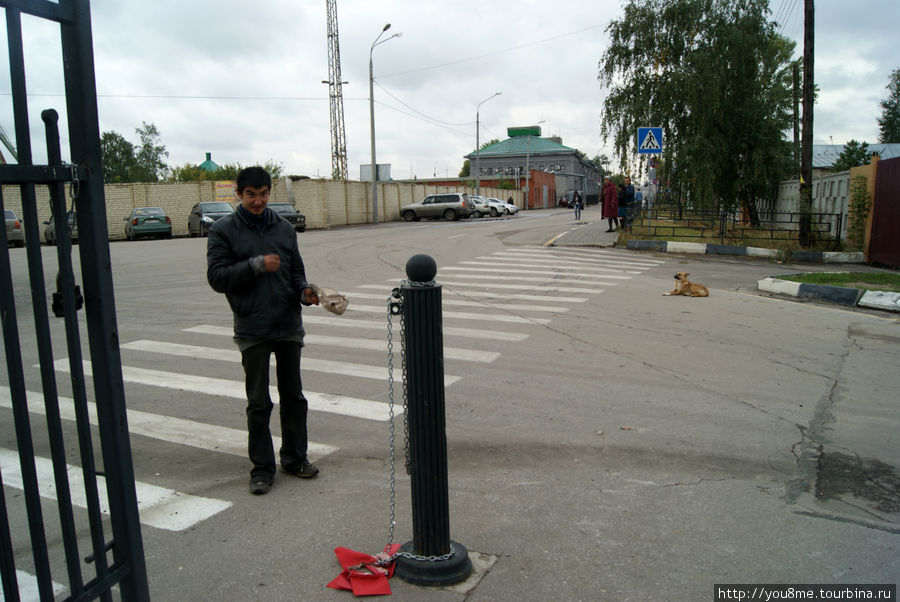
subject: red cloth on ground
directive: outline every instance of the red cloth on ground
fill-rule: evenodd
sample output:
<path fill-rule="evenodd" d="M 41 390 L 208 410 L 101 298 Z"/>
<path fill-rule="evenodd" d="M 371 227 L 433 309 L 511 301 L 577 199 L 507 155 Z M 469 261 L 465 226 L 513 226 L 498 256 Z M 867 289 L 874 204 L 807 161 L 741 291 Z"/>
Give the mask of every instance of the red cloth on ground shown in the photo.
<path fill-rule="evenodd" d="M 343 569 L 342 573 L 330 582 L 327 586 L 334 589 L 350 591 L 357 596 L 380 595 L 388 595 L 392 593 L 388 580 L 393 575 L 394 569 L 394 562 L 384 567 L 375 564 L 379 559 L 375 556 L 341 547 L 337 547 L 334 551 Z M 385 552 L 389 555 L 393 555 L 400 548 L 400 544 L 394 544 Z"/>

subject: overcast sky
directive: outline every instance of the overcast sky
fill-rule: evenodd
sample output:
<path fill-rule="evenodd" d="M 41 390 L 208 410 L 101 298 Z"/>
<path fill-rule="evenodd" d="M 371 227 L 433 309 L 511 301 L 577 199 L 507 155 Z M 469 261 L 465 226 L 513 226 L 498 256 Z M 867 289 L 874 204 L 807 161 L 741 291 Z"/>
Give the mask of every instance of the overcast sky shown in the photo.
<path fill-rule="evenodd" d="M 337 0 L 344 102 L 349 178 L 359 179 L 360 165 L 370 163 L 368 80 L 369 49 L 387 22 L 392 26 L 384 35 L 403 34 L 374 48 L 377 163 L 391 163 L 393 179 L 456 176 L 467 153 L 475 149 L 477 104 L 498 91 L 503 94 L 480 105 L 480 140 L 505 139 L 507 127 L 540 123 L 544 135 L 561 135 L 563 143 L 591 155 L 613 152 L 600 136 L 600 116 L 605 92 L 596 79 L 598 62 L 607 46 L 606 25 L 623 14 L 619 0 L 455 0 L 447 3 L 434 0 Z M 288 174 L 331 177 L 331 150 L 327 77 L 326 2 L 322 0 L 265 0 L 253 3 L 236 0 L 95 0 L 91 3 L 100 131 L 114 130 L 136 144 L 142 121 L 157 125 L 171 166 L 203 162 L 207 151 L 218 164 L 280 162 Z M 815 109 L 815 142 L 842 144 L 851 139 L 877 143 L 877 120 L 891 70 L 900 66 L 897 44 L 900 14 L 896 0 L 860 0 L 850 3 L 829 0 L 816 3 L 816 77 L 821 95 Z M 39 111 L 50 106 L 65 114 L 58 28 L 24 16 L 26 69 L 35 163 L 46 163 Z M 771 0 L 772 18 L 781 23 L 780 32 L 798 42 L 797 55 L 802 54 L 803 0 Z M 0 48 L 0 126 L 14 136 L 6 40 Z"/>

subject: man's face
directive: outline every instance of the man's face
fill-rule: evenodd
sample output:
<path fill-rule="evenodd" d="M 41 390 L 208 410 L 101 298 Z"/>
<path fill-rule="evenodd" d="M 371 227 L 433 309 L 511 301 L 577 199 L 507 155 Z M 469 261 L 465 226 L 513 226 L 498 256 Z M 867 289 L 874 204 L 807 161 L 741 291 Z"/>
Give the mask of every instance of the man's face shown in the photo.
<path fill-rule="evenodd" d="M 626 177 L 624 180 L 625 185 L 627 186 L 631 184 L 631 181 L 629 177 Z"/>
<path fill-rule="evenodd" d="M 260 215 L 266 208 L 270 192 L 269 188 L 265 186 L 257 188 L 258 187 L 246 186 L 239 195 L 242 205 L 246 210 L 255 215 Z"/>

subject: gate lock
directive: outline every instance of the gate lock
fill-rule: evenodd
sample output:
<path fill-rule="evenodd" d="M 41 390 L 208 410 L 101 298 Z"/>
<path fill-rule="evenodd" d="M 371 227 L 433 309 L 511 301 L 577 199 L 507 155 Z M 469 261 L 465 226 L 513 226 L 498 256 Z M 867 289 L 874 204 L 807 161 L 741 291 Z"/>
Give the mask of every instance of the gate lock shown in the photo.
<path fill-rule="evenodd" d="M 56 285 L 57 291 L 52 294 L 52 310 L 55 316 L 59 318 L 65 317 L 63 302 L 63 295 L 61 291 L 61 280 L 59 272 L 56 281 Z M 76 311 L 81 309 L 83 306 L 84 300 L 78 285 L 74 285 L 75 307 Z"/>

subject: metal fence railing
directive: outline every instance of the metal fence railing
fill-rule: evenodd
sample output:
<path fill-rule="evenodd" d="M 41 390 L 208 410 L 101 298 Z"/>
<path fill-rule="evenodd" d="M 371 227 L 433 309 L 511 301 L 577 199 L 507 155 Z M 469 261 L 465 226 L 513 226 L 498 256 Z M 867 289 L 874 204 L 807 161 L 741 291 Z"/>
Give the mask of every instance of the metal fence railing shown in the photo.
<path fill-rule="evenodd" d="M 765 211 L 753 216 L 742 210 L 694 209 L 669 203 L 650 207 L 643 207 L 636 204 L 629 208 L 627 230 L 633 235 L 643 235 L 675 239 L 705 241 L 718 240 L 719 244 L 750 245 L 754 243 L 783 244 L 800 241 L 802 212 Z M 811 213 L 809 223 L 810 239 L 813 244 L 836 249 L 840 248 L 843 214 Z"/>

